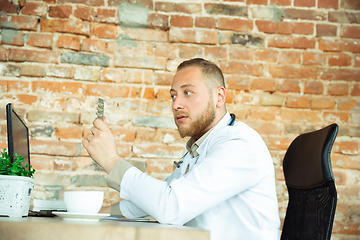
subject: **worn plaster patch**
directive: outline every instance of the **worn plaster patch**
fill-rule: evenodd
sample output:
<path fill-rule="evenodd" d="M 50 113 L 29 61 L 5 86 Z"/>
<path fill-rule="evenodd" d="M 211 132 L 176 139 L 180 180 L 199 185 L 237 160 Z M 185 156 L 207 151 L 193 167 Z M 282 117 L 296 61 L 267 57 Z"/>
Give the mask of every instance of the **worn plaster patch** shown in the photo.
<path fill-rule="evenodd" d="M 284 14 L 283 10 L 279 8 L 275 5 L 273 4 L 272 6 L 266 7 L 259 7 L 253 8 L 251 9 L 252 15 L 254 18 L 270 20 L 271 21 L 281 21 L 285 14 Z"/>
<path fill-rule="evenodd" d="M 144 7 L 135 5 L 125 2 L 124 2 L 118 6 L 119 18 L 119 25 L 123 28 L 144 28 L 148 26 L 148 23 L 149 9 L 148 9 Z"/>
<path fill-rule="evenodd" d="M 1 34 L 1 40 L 8 44 L 12 42 L 14 38 L 15 39 L 18 35 L 18 31 L 17 30 L 9 29 L 2 29 Z"/>

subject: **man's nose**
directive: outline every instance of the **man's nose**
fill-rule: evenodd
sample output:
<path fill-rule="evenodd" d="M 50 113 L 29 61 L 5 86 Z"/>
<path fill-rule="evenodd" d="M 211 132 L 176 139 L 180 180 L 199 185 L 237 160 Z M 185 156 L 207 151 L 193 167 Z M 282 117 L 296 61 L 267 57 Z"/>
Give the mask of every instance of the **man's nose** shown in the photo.
<path fill-rule="evenodd" d="M 182 103 L 181 97 L 177 96 L 173 101 L 172 106 L 173 110 L 179 110 L 184 108 L 183 101 Z"/>

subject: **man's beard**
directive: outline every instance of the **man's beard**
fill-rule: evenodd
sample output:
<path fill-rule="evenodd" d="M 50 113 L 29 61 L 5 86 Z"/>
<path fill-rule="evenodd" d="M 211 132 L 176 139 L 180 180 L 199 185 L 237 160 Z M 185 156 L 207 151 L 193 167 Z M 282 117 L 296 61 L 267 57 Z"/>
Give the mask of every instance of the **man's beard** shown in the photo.
<path fill-rule="evenodd" d="M 193 136 L 197 137 L 201 137 L 205 132 L 206 128 L 214 121 L 215 117 L 215 109 L 214 104 L 212 98 L 210 98 L 207 106 L 203 111 L 203 112 L 198 115 L 195 119 L 190 118 L 187 114 L 183 113 L 188 116 L 191 122 L 190 121 L 190 126 L 187 128 L 177 124 L 175 120 L 179 132 L 181 137 L 183 138 L 187 136 L 193 137 Z"/>

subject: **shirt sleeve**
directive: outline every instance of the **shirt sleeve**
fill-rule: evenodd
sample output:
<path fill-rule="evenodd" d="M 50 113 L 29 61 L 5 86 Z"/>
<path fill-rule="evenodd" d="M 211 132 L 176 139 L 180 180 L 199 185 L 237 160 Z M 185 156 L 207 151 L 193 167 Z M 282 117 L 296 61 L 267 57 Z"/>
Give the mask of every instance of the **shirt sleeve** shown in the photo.
<path fill-rule="evenodd" d="M 120 191 L 120 185 L 122 180 L 125 173 L 129 168 L 134 167 L 134 166 L 125 160 L 122 160 L 116 164 L 107 176 L 106 179 L 107 185 L 112 188 L 118 191 Z"/>
<path fill-rule="evenodd" d="M 272 166 L 271 158 L 263 141 L 256 137 L 254 139 L 230 138 L 226 136 L 211 144 L 202 160 L 186 175 L 174 180 L 170 183 L 153 178 L 143 173 L 136 168 L 131 168 L 127 170 L 123 177 L 121 185 L 120 197 L 131 202 L 161 223 L 177 224 L 182 225 L 190 220 L 203 213 L 207 210 L 223 202 L 229 198 L 248 189 L 260 181 Z"/>

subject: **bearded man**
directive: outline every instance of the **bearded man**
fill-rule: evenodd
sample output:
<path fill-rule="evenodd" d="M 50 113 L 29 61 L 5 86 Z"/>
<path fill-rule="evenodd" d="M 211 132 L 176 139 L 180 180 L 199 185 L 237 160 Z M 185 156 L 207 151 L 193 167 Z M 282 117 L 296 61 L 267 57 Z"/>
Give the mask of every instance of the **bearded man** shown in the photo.
<path fill-rule="evenodd" d="M 238 121 L 234 122 L 236 116 L 228 114 L 225 104 L 226 92 L 223 74 L 216 64 L 200 58 L 196 58 L 184 62 L 180 64 L 174 77 L 170 91 L 174 119 L 181 137 L 191 137 L 187 143 L 185 153 L 170 176 L 163 181 L 150 177 L 120 157 L 117 153 L 114 137 L 111 133 L 106 122 L 96 119 L 90 132 L 82 142 L 85 148 L 93 159 L 105 169 L 108 174 L 107 181 L 108 185 L 120 192 L 120 197 L 124 200 L 113 206 L 112 211 L 130 218 L 150 215 L 161 223 L 183 225 L 197 227 L 209 230 L 211 240 L 228 240 L 237 239 L 272 240 L 279 239 L 280 228 L 273 162 L 268 150 L 260 135 L 244 123 Z"/>

